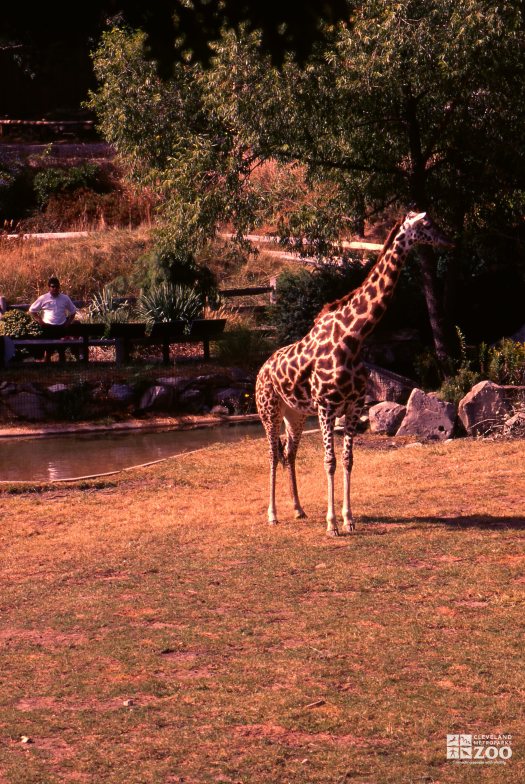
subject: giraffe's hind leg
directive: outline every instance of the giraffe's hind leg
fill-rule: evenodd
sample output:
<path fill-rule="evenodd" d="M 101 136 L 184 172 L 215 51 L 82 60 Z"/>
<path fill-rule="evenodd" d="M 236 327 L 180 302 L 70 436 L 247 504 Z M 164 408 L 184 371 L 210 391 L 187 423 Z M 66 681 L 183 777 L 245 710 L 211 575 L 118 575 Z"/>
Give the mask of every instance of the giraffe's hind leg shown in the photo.
<path fill-rule="evenodd" d="M 282 445 L 280 439 L 280 432 L 283 415 L 284 404 L 280 398 L 272 389 L 261 385 L 256 391 L 256 400 L 261 421 L 265 429 L 269 447 L 270 477 L 268 515 L 268 524 L 273 525 L 278 524 L 275 493 L 277 468 L 279 461 L 283 459 Z"/>
<path fill-rule="evenodd" d="M 289 486 L 292 501 L 296 519 L 302 519 L 307 517 L 300 503 L 298 492 L 295 465 L 297 452 L 299 445 L 306 418 L 306 414 L 286 407 L 284 415 L 286 433 L 285 454 L 284 452 L 285 464 L 288 472 Z"/>

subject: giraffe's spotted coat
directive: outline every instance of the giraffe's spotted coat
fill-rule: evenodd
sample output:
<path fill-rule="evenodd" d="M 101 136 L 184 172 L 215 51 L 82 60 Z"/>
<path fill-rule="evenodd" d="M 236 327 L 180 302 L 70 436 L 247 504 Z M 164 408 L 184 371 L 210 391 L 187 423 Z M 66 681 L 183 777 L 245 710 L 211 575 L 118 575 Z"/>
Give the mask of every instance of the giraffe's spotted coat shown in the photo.
<path fill-rule="evenodd" d="M 276 467 L 279 459 L 287 466 L 292 499 L 297 517 L 305 517 L 298 496 L 295 469 L 295 460 L 305 420 L 308 415 L 317 413 L 323 437 L 324 461 L 328 479 L 327 533 L 338 534 L 334 505 L 334 475 L 336 464 L 333 433 L 336 418 L 345 417 L 343 452 L 344 482 L 343 531 L 350 531 L 354 526 L 350 503 L 350 477 L 353 459 L 352 448 L 354 433 L 365 402 L 367 375 L 360 358 L 361 345 L 383 315 L 392 296 L 404 262 L 412 246 L 418 243 L 442 246 L 451 244 L 425 214 L 409 213 L 403 222 L 392 229 L 376 264 L 360 287 L 339 300 L 324 307 L 307 335 L 295 343 L 278 349 L 260 369 L 256 384 L 256 403 L 268 438 L 270 454 L 270 498 L 268 517 L 270 523 L 276 523 L 275 490 Z M 285 426 L 284 444 L 279 435 L 283 419 Z"/>

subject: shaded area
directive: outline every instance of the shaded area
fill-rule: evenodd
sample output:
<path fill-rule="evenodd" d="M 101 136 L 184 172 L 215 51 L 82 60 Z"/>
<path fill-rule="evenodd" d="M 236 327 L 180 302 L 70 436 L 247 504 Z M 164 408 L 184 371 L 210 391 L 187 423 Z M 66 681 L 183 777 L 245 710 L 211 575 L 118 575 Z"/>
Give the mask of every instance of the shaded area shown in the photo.
<path fill-rule="evenodd" d="M 368 525 L 380 524 L 381 525 L 404 525 L 421 523 L 428 524 L 435 524 L 444 525 L 456 528 L 475 528 L 495 530 L 502 529 L 513 529 L 520 530 L 525 529 L 525 516 L 503 516 L 479 515 L 474 514 L 470 515 L 462 515 L 449 517 L 445 516 L 441 517 L 436 516 L 422 517 L 418 516 L 416 517 L 364 516 L 359 516 L 359 522 Z"/>

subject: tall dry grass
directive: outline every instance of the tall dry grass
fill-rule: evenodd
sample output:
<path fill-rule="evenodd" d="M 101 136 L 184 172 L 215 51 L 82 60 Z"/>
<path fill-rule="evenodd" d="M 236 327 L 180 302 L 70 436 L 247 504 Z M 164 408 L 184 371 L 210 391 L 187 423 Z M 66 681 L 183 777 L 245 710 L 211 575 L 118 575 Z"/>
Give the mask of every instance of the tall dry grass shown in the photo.
<path fill-rule="evenodd" d="M 118 277 L 129 275 L 135 261 L 149 249 L 152 243 L 150 230 L 146 228 L 128 230 L 116 229 L 92 233 L 88 236 L 64 240 L 0 239 L 0 290 L 10 303 L 30 302 L 47 290 L 47 281 L 50 275 L 56 275 L 60 278 L 63 290 L 74 298 L 85 299 L 104 285 Z"/>

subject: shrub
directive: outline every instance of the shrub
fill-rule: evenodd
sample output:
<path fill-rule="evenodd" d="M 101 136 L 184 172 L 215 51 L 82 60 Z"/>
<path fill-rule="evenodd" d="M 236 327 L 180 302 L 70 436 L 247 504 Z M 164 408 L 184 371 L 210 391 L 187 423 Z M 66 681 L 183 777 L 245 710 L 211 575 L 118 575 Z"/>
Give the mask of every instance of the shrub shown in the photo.
<path fill-rule="evenodd" d="M 148 322 L 164 322 L 176 320 L 183 320 L 189 322 L 202 316 L 203 308 L 203 295 L 196 287 L 182 284 L 174 284 L 163 282 L 152 287 L 141 295 L 138 304 L 138 311 L 141 317 Z"/>
<path fill-rule="evenodd" d="M 477 383 L 482 380 L 482 376 L 478 373 L 466 367 L 461 367 L 456 375 L 445 380 L 442 385 L 439 391 L 439 397 L 443 400 L 457 404 L 470 390 Z"/>
<path fill-rule="evenodd" d="M 480 363 L 488 378 L 495 383 L 506 385 L 525 385 L 525 344 L 517 342 L 508 338 L 504 338 L 498 345 L 488 349 L 484 346 L 481 347 L 481 352 Z"/>
<path fill-rule="evenodd" d="M 39 337 L 43 332 L 41 327 L 27 312 L 15 309 L 6 312 L 0 321 L 0 334 L 14 338 L 24 339 L 23 338 Z"/>
<path fill-rule="evenodd" d="M 138 261 L 142 272 L 141 286 L 148 289 L 163 283 L 174 285 L 181 285 L 195 288 L 205 297 L 212 301 L 217 298 L 217 284 L 215 276 L 209 268 L 197 263 L 192 253 L 163 247 L 162 243 Z"/>
<path fill-rule="evenodd" d="M 477 356 L 470 361 L 467 356 L 467 350 L 464 337 L 459 329 L 457 330 L 461 351 L 461 362 L 456 374 L 445 380 L 439 391 L 439 396 L 443 399 L 458 403 L 476 383 L 487 378 L 495 383 L 505 385 L 525 385 L 525 345 L 507 338 L 502 340 L 498 345 L 490 347 L 483 343 L 477 348 Z"/>
<path fill-rule="evenodd" d="M 57 414 L 59 418 L 71 421 L 76 421 L 85 418 L 87 410 L 88 410 L 92 401 L 90 386 L 85 382 L 80 382 L 69 387 L 59 392 L 55 393 L 55 400 L 57 404 Z"/>
<path fill-rule="evenodd" d="M 107 325 L 114 323 L 125 323 L 130 321 L 132 314 L 132 309 L 128 303 L 116 304 L 114 302 L 116 294 L 112 286 L 109 284 L 103 287 L 101 291 L 94 294 L 87 311 L 87 320 L 93 322 L 101 322 Z"/>
<path fill-rule="evenodd" d="M 287 270 L 278 277 L 276 289 L 276 303 L 271 312 L 271 319 L 277 330 L 277 340 L 282 345 L 294 342 L 304 336 L 312 326 L 316 316 L 326 303 L 337 299 L 360 285 L 368 271 L 362 264 L 354 262 L 344 268 L 329 267 L 309 272 L 303 268 L 297 271 Z"/>
<path fill-rule="evenodd" d="M 36 174 L 34 178 L 33 185 L 38 203 L 42 207 L 48 202 L 51 196 L 60 193 L 70 192 L 79 189 L 100 190 L 101 186 L 99 167 L 91 163 L 84 163 L 78 166 L 60 167 L 52 167 L 46 168 Z"/>
<path fill-rule="evenodd" d="M 274 347 L 270 339 L 256 329 L 247 325 L 238 324 L 232 329 L 225 332 L 221 340 L 214 343 L 214 355 L 220 364 L 229 365 L 239 365 L 247 367 L 259 367 L 262 362 L 266 360 L 273 351 Z"/>

